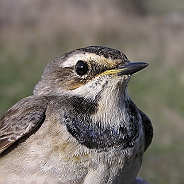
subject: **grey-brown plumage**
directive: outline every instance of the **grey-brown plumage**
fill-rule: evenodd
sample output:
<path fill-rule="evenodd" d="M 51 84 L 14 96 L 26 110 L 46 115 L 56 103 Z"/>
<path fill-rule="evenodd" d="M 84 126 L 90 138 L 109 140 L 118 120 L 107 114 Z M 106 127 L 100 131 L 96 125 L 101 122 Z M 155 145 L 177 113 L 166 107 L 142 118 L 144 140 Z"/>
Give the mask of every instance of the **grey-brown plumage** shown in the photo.
<path fill-rule="evenodd" d="M 67 184 L 72 183 L 76 184 L 83 183 L 88 184 L 93 183 L 97 184 L 100 183 L 133 184 L 141 165 L 143 154 L 150 144 L 153 136 L 153 131 L 151 123 L 149 119 L 142 111 L 137 108 L 128 95 L 126 88 L 131 75 L 147 66 L 147 64 L 142 62 L 130 62 L 126 56 L 121 52 L 117 50 L 105 47 L 97 46 L 91 46 L 85 48 L 77 49 L 53 60 L 48 64 L 40 81 L 35 87 L 32 96 L 23 99 L 10 108 L 0 121 L 0 183 L 60 183 Z"/>

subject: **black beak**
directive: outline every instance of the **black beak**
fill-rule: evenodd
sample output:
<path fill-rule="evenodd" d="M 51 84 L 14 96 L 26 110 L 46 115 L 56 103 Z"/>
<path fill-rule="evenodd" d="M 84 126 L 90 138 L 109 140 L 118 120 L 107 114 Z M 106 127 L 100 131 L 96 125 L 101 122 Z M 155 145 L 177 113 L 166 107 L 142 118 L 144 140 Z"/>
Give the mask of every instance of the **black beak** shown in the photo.
<path fill-rule="evenodd" d="M 148 63 L 142 62 L 131 62 L 127 63 L 123 66 L 119 66 L 118 70 L 119 69 L 118 75 L 130 75 L 135 73 L 139 71 L 148 66 Z"/>

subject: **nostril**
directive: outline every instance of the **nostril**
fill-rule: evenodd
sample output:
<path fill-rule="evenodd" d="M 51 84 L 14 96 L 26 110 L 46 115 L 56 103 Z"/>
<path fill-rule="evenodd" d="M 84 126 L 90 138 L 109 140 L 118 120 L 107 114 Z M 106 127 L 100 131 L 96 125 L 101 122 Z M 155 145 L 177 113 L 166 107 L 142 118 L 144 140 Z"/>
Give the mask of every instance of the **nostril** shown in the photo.
<path fill-rule="evenodd" d="M 123 62 L 121 63 L 116 67 L 119 69 L 123 68 L 129 63 L 127 62 Z"/>

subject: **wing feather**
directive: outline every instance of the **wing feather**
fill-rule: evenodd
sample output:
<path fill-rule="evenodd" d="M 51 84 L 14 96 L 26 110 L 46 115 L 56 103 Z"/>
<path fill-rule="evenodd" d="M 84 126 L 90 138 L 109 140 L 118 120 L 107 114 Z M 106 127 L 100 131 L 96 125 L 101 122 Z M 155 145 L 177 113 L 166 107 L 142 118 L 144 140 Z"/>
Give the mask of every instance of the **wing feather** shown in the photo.
<path fill-rule="evenodd" d="M 142 118 L 142 122 L 144 127 L 145 135 L 145 151 L 146 151 L 150 144 L 151 144 L 153 136 L 153 128 L 151 122 L 151 121 L 145 113 L 140 110 L 139 111 Z"/>
<path fill-rule="evenodd" d="M 45 113 L 48 101 L 45 97 L 40 97 L 30 96 L 28 97 L 23 99 L 18 102 L 10 108 L 0 121 L 0 153 L 1 153 L 16 141 L 22 137 L 29 133 L 33 130 L 43 121 L 45 117 Z"/>

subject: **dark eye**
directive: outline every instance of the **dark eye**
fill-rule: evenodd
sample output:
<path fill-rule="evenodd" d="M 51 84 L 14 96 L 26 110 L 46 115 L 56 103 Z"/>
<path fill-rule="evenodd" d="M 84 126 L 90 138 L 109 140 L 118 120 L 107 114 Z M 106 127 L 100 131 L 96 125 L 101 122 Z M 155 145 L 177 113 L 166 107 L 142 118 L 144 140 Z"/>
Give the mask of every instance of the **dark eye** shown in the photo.
<path fill-rule="evenodd" d="M 76 65 L 76 70 L 77 74 L 83 76 L 81 75 L 85 75 L 88 71 L 88 67 L 87 63 L 83 62 L 84 61 L 79 60 Z"/>

